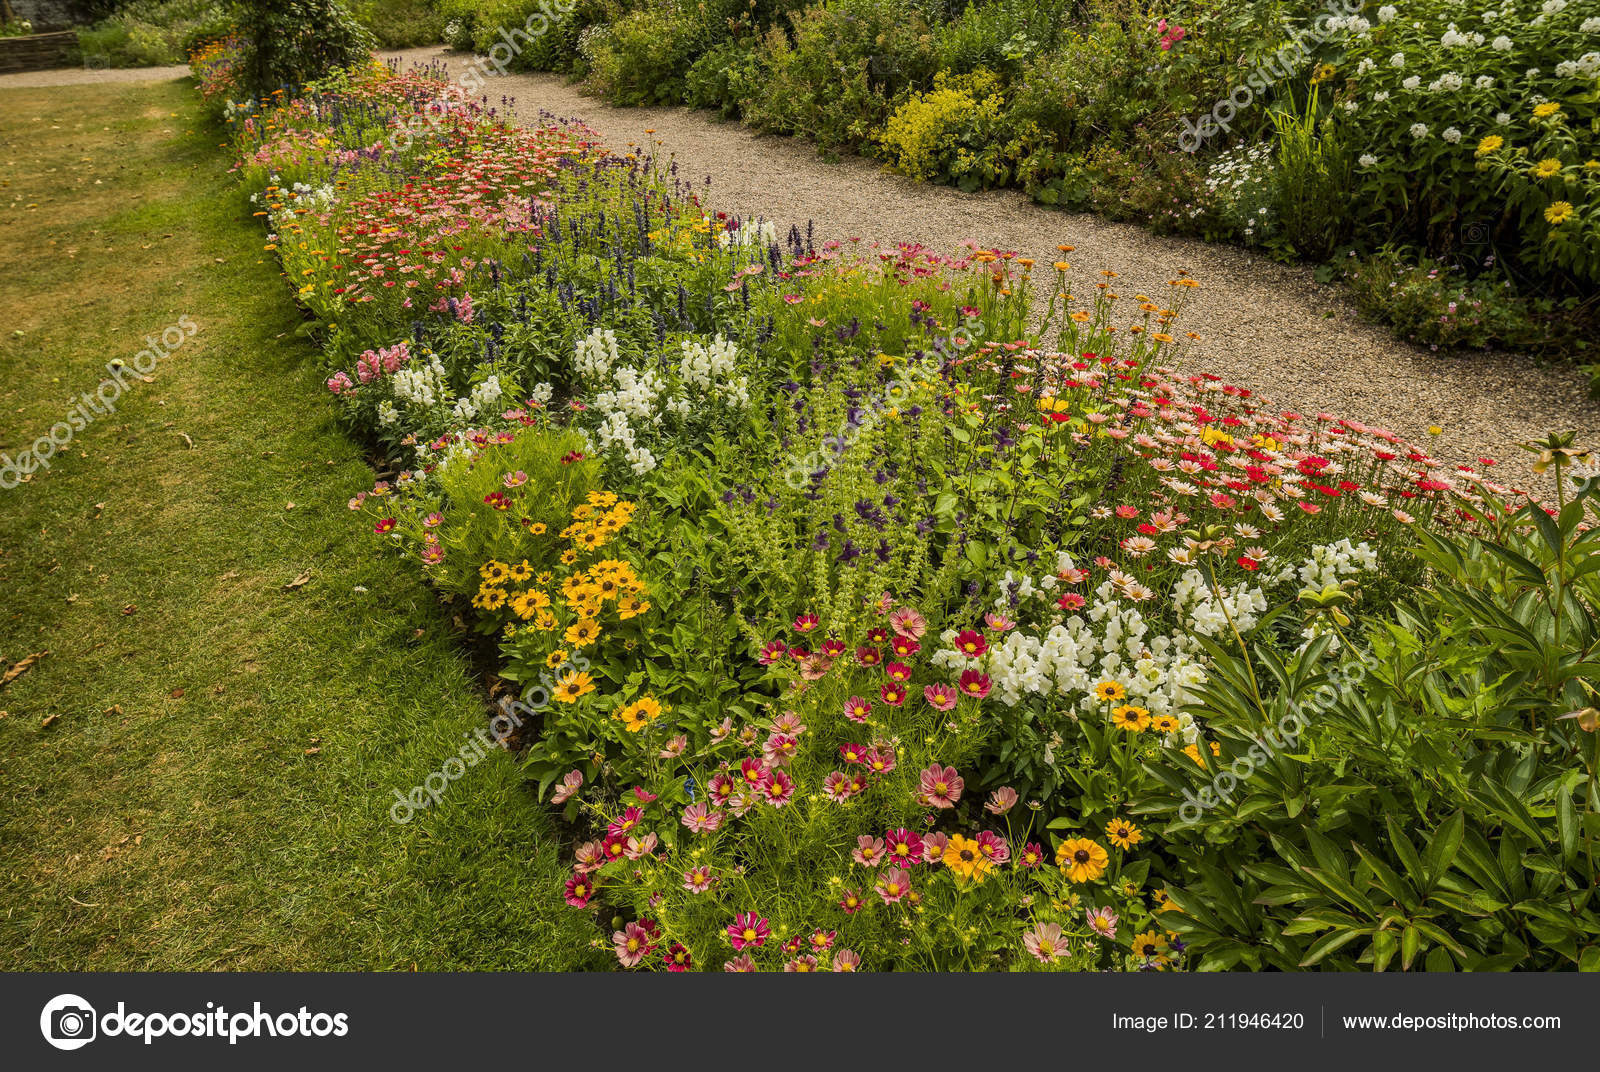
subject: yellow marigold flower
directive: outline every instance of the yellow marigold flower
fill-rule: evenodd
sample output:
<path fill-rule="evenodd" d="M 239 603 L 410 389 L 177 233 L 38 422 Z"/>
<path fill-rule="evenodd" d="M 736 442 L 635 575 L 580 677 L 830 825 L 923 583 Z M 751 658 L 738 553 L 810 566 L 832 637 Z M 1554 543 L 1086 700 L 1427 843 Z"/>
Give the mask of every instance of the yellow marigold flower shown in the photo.
<path fill-rule="evenodd" d="M 1550 101 L 1546 101 L 1535 106 L 1533 110 L 1533 116 L 1536 118 L 1546 118 L 1557 113 L 1561 110 L 1561 103 Z"/>
<path fill-rule="evenodd" d="M 1555 158 L 1547 158 L 1540 161 L 1532 168 L 1531 172 L 1536 178 L 1547 179 L 1561 172 L 1563 167 L 1562 162 Z"/>
<path fill-rule="evenodd" d="M 1544 212 L 1544 217 L 1550 225 L 1558 226 L 1570 219 L 1575 213 L 1574 206 L 1568 201 L 1556 201 L 1547 206 Z"/>
<path fill-rule="evenodd" d="M 1103 875 L 1109 862 L 1107 850 L 1096 842 L 1085 838 L 1075 838 L 1063 842 L 1057 849 L 1056 862 L 1065 877 L 1072 883 L 1085 883 L 1094 881 Z"/>
<path fill-rule="evenodd" d="M 1499 150 L 1504 144 L 1504 137 L 1491 134 L 1481 139 L 1476 150 L 1476 155 L 1480 157 Z"/>

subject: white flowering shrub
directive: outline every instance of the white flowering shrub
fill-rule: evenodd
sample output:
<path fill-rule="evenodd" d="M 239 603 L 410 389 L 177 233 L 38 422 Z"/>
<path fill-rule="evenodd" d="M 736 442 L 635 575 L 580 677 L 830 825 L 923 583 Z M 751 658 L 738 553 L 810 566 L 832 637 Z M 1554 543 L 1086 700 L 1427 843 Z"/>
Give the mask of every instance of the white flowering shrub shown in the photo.
<path fill-rule="evenodd" d="M 1509 0 L 1470 5 L 1449 0 L 1411 0 L 1378 8 L 1376 23 L 1349 36 L 1347 51 L 1331 77 L 1343 86 L 1335 114 L 1338 135 L 1359 157 L 1352 203 L 1374 206 L 1379 221 L 1441 253 L 1522 222 L 1532 242 L 1522 258 L 1537 272 L 1580 270 L 1593 280 L 1600 254 L 1580 255 L 1582 229 L 1596 226 L 1594 188 L 1600 177 L 1600 134 L 1594 126 L 1600 74 L 1600 6 L 1583 0 Z M 1498 180 L 1485 181 L 1479 162 L 1512 146 L 1525 148 L 1496 172 Z M 1562 256 L 1544 251 L 1553 244 Z"/>

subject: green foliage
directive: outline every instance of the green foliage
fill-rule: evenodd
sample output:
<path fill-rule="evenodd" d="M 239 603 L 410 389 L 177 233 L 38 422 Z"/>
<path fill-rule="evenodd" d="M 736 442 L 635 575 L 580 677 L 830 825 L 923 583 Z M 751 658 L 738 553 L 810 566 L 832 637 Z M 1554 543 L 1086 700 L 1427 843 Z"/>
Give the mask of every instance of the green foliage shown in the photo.
<path fill-rule="evenodd" d="M 78 50 L 85 65 L 115 67 L 169 65 L 183 63 L 197 40 L 225 33 L 233 25 L 226 4 L 220 0 L 137 0 L 95 24 L 78 30 Z"/>
<path fill-rule="evenodd" d="M 294 88 L 324 77 L 339 69 L 366 63 L 374 43 L 372 36 L 355 18 L 340 0 L 279 0 L 271 5 L 239 4 L 235 9 L 236 27 L 245 42 L 242 70 L 243 88 L 254 96 L 264 96 L 286 87 Z"/>
<path fill-rule="evenodd" d="M 588 69 L 587 88 L 615 104 L 630 105 L 678 103 L 685 95 L 685 77 L 705 42 L 699 23 L 668 6 L 630 12 L 608 26 L 588 31 L 580 47 Z"/>
<path fill-rule="evenodd" d="M 442 39 L 444 20 L 433 0 L 353 0 L 351 7 L 352 13 L 372 34 L 379 47 L 390 49 L 408 48 L 436 43 Z"/>

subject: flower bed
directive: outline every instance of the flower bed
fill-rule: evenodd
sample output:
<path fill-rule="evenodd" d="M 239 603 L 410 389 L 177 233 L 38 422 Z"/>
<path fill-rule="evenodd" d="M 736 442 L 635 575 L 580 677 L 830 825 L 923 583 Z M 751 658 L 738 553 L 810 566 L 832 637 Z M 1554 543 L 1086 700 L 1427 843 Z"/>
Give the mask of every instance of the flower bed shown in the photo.
<path fill-rule="evenodd" d="M 345 75 L 236 125 L 239 164 L 301 301 L 327 330 L 328 385 L 357 433 L 375 439 L 397 474 L 350 500 L 386 552 L 407 556 L 498 645 L 515 761 L 581 831 L 566 901 L 605 919 L 623 967 L 815 970 L 1021 968 L 1567 967 L 1594 964 L 1595 729 L 1589 698 L 1596 589 L 1579 452 L 1558 437 L 1541 447 L 1564 489 L 1550 514 L 1487 477 L 1492 460 L 1450 471 L 1390 433 L 1331 415 L 1281 412 L 1246 388 L 1182 372 L 1184 274 L 1158 295 L 1122 294 L 1111 270 L 1090 294 L 1069 294 L 1066 270 L 995 249 L 882 248 L 718 214 L 705 188 L 645 155 L 609 153 L 578 123 L 518 128 L 427 75 L 368 70 Z M 1052 295 L 1043 329 L 1026 332 L 1030 289 Z"/>

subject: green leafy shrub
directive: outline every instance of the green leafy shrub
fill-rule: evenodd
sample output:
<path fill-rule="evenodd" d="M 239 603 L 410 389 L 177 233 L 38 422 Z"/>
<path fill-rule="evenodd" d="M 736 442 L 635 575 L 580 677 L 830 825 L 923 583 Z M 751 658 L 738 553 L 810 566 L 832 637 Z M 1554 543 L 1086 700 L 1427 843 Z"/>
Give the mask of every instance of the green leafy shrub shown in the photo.
<path fill-rule="evenodd" d="M 280 0 L 269 7 L 245 3 L 236 8 L 236 26 L 245 43 L 242 65 L 243 87 L 254 96 L 263 96 L 286 87 L 297 87 L 328 75 L 340 68 L 366 64 L 375 41 L 340 0 Z"/>
<path fill-rule="evenodd" d="M 949 76 L 945 70 L 936 75 L 932 91 L 911 97 L 890 118 L 877 138 L 887 159 L 900 171 L 916 179 L 944 182 L 968 191 L 1006 185 L 1012 177 L 1014 165 L 1032 128 L 1012 132 L 1011 141 L 1001 135 L 1005 104 L 997 75 L 981 69 L 965 75 Z"/>
<path fill-rule="evenodd" d="M 667 6 L 628 13 L 602 30 L 593 30 L 586 34 L 581 47 L 588 71 L 586 87 L 617 105 L 680 103 L 685 93 L 685 77 L 705 41 L 698 22 Z"/>
<path fill-rule="evenodd" d="M 394 49 L 408 48 L 436 43 L 442 39 L 444 20 L 433 0 L 355 0 L 352 6 L 353 15 L 372 33 L 379 47 Z"/>
<path fill-rule="evenodd" d="M 78 29 L 78 51 L 86 65 L 117 67 L 170 65 L 184 62 L 197 39 L 223 35 L 232 25 L 226 5 L 218 0 L 137 0 L 91 26 Z"/>

